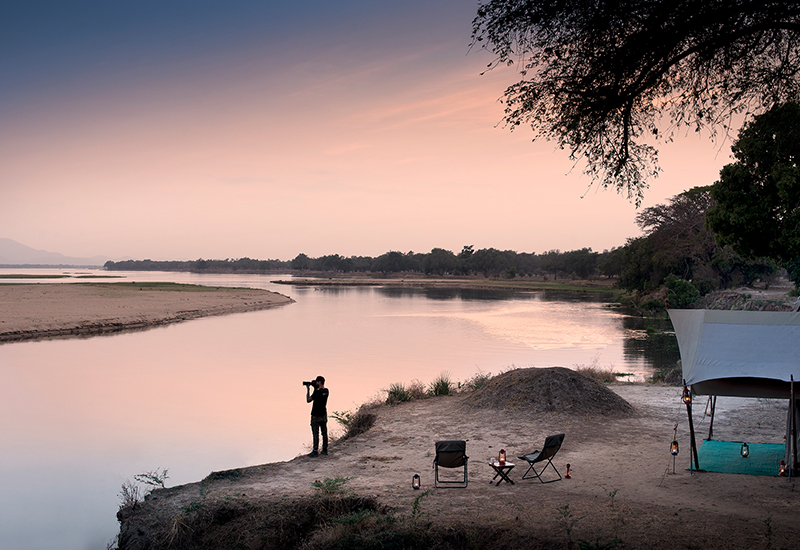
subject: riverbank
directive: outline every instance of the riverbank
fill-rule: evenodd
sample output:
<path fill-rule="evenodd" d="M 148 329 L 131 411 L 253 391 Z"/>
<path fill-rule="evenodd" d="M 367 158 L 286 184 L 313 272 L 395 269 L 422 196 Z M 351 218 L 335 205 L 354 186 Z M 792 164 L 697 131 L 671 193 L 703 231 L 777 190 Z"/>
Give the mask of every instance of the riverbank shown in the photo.
<path fill-rule="evenodd" d="M 263 290 L 164 283 L 71 283 L 67 284 L 0 284 L 0 343 L 4 342 L 57 337 L 89 335 L 144 328 L 202 317 L 269 308 L 293 302 L 289 297 Z"/>
<path fill-rule="evenodd" d="M 615 398 L 558 393 L 565 407 L 544 407 L 534 415 L 526 408 L 502 405 L 474 392 L 371 407 L 375 425 L 364 434 L 331 445 L 330 456 L 314 458 L 300 456 L 290 461 L 212 473 L 201 482 L 155 491 L 143 503 L 120 510 L 120 548 L 310 548 L 477 548 L 605 548 L 792 548 L 800 532 L 795 520 L 800 509 L 800 494 L 788 478 L 689 472 L 688 423 L 678 387 L 643 384 L 616 384 L 606 388 Z M 782 443 L 785 415 L 784 402 L 719 398 L 715 423 L 715 438 L 767 443 Z M 462 489 L 433 489 L 432 459 L 436 439 L 466 439 L 469 458 L 469 487 Z M 526 466 L 514 457 L 539 449 L 547 434 L 566 433 L 565 443 L 553 462 L 563 476 L 569 462 L 571 478 L 551 483 L 520 479 Z M 517 465 L 510 475 L 515 484 L 489 485 L 493 473 L 487 463 L 502 447 Z M 670 448 L 675 426 L 681 447 L 674 472 Z M 694 414 L 700 439 L 709 426 L 701 411 Z M 410 484 L 415 473 L 422 477 L 422 491 L 413 491 Z M 516 390 L 532 401 L 541 396 L 524 394 L 524 381 L 515 380 Z M 625 400 L 634 410 L 616 404 L 616 396 Z M 544 380 L 546 387 L 559 386 L 555 381 Z"/>
<path fill-rule="evenodd" d="M 328 287 L 351 286 L 388 286 L 412 288 L 457 289 L 501 290 L 514 291 L 532 291 L 553 290 L 573 292 L 620 294 L 621 290 L 614 288 L 614 279 L 592 280 L 576 280 L 566 279 L 558 280 L 545 278 L 523 278 L 505 279 L 478 277 L 453 277 L 441 278 L 424 276 L 382 277 L 364 277 L 341 275 L 334 277 L 306 277 L 298 276 L 290 280 L 273 280 L 271 283 L 296 286 L 324 286 Z"/>

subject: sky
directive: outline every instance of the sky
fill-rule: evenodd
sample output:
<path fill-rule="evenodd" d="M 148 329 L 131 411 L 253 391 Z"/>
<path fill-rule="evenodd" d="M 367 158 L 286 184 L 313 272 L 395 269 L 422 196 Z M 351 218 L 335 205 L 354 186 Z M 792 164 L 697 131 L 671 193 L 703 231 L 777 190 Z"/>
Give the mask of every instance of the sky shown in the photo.
<path fill-rule="evenodd" d="M 464 245 L 538 253 L 587 247 L 600 251 L 625 244 L 626 238 L 638 236 L 635 205 L 614 191 L 597 188 L 555 143 L 533 139 L 532 129 L 503 127 L 502 91 L 519 78 L 514 68 L 503 67 L 481 74 L 493 57 L 487 52 L 470 48 L 471 23 L 479 3 L 471 0 L 210 1 L 202 0 L 38 1 L 4 2 L 0 13 L 0 235 L 33 248 L 73 256 L 171 260 L 249 258 L 290 260 L 297 255 L 377 256 L 391 250 L 426 253 L 437 246 L 458 253 Z M 652 182 L 641 208 L 658 204 L 691 187 L 712 184 L 730 158 L 730 145 L 691 133 L 660 147 L 662 174 Z"/>

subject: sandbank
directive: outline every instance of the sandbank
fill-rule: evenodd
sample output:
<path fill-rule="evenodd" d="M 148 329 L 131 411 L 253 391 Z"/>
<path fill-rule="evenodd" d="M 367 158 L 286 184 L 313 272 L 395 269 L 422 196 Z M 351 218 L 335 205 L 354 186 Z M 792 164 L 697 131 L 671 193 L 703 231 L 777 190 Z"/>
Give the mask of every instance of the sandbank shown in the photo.
<path fill-rule="evenodd" d="M 59 284 L 0 284 L 0 342 L 107 333 L 115 331 L 144 328 L 201 317 L 262 309 L 292 303 L 293 299 L 266 290 L 157 283 L 63 283 Z"/>

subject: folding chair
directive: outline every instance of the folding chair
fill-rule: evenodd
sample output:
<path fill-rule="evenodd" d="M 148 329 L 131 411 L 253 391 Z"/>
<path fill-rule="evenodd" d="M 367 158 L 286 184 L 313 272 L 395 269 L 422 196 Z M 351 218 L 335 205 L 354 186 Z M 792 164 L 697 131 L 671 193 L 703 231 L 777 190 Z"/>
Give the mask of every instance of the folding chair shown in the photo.
<path fill-rule="evenodd" d="M 551 435 L 547 437 L 544 443 L 543 449 L 520 457 L 519 458 L 528 462 L 529 468 L 522 477 L 522 479 L 538 478 L 543 483 L 547 483 L 557 481 L 562 479 L 560 474 L 552 462 L 552 458 L 556 455 L 562 445 L 565 434 L 561 434 Z M 548 466 L 552 466 L 558 476 L 558 479 L 553 479 L 546 482 L 542 480 L 541 476 Z M 547 462 L 539 473 L 534 466 L 536 464 L 547 460 Z M 534 475 L 527 475 L 532 471 Z"/>
<path fill-rule="evenodd" d="M 466 454 L 466 441 L 460 440 L 447 440 L 445 441 L 439 441 L 435 443 L 436 454 L 433 463 L 433 467 L 435 471 L 434 482 L 434 487 L 451 488 L 462 488 L 467 487 L 468 481 L 468 473 L 467 469 L 468 457 Z M 459 468 L 463 467 L 463 480 L 448 481 L 439 479 L 439 467 L 444 468 Z"/>

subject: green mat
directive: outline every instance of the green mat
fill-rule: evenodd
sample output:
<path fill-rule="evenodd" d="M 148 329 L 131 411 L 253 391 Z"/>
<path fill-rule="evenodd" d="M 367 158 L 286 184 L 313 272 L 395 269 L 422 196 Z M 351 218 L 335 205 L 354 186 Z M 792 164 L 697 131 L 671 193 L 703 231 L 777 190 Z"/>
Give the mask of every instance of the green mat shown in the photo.
<path fill-rule="evenodd" d="M 712 472 L 775 476 L 779 474 L 779 462 L 785 458 L 785 444 L 766 444 L 748 443 L 749 451 L 748 459 L 741 456 L 742 442 L 735 442 L 715 440 L 704 440 L 698 451 L 699 466 L 701 470 Z"/>

